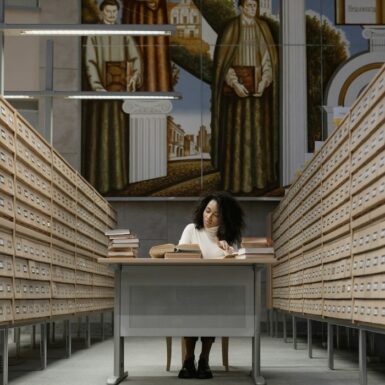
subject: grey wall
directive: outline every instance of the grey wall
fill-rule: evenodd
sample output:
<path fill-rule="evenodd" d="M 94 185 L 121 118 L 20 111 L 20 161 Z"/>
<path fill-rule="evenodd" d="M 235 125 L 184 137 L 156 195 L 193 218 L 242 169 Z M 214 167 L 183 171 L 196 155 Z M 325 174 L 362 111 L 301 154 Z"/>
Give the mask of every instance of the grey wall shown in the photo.
<path fill-rule="evenodd" d="M 150 247 L 156 244 L 169 243 L 177 243 L 185 226 L 192 221 L 193 212 L 198 200 L 174 200 L 171 199 L 162 201 L 141 200 L 133 201 L 109 201 L 117 211 L 118 215 L 118 228 L 128 228 L 133 232 L 137 234 L 140 240 L 140 245 L 139 256 L 148 256 L 148 251 Z M 266 215 L 277 207 L 278 201 L 253 200 L 240 202 L 245 214 L 246 227 L 243 234 L 245 236 L 264 236 L 266 233 Z"/>

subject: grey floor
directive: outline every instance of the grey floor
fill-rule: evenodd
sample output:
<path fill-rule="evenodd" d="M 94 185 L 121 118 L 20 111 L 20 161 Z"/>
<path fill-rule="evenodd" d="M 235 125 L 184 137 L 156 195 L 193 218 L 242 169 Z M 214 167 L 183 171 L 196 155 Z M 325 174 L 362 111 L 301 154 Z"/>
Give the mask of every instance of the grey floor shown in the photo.
<path fill-rule="evenodd" d="M 125 341 L 125 369 L 129 371 L 130 379 L 122 384 L 139 385 L 157 385 L 182 384 L 193 385 L 205 383 L 213 385 L 240 385 L 253 383 L 250 377 L 251 347 L 249 339 L 230 338 L 229 356 L 230 372 L 225 372 L 221 366 L 220 340 L 214 344 L 211 359 L 211 365 L 214 372 L 214 380 L 178 380 L 177 375 L 180 364 L 180 339 L 174 338 L 173 347 L 172 367 L 170 372 L 166 372 L 165 367 L 166 355 L 165 338 L 134 338 Z M 29 346 L 22 346 L 20 357 L 14 357 L 14 347 L 10 346 L 10 385 L 60 385 L 64 384 L 79 385 L 104 385 L 108 376 L 112 375 L 113 355 L 113 344 L 111 338 L 102 342 L 94 342 L 90 349 L 85 349 L 81 340 L 74 340 L 72 357 L 65 360 L 63 348 L 59 342 L 48 348 L 49 366 L 44 370 L 39 370 L 39 349 L 32 350 Z M 327 370 L 326 350 L 314 347 L 314 359 L 307 359 L 307 345 L 299 343 L 298 350 L 293 350 L 291 343 L 283 343 L 284 340 L 265 336 L 262 340 L 262 371 L 268 385 L 351 385 L 358 384 L 358 365 L 354 356 L 351 352 L 336 353 L 335 370 Z M 385 385 L 385 372 L 379 363 L 369 368 L 368 385 Z"/>

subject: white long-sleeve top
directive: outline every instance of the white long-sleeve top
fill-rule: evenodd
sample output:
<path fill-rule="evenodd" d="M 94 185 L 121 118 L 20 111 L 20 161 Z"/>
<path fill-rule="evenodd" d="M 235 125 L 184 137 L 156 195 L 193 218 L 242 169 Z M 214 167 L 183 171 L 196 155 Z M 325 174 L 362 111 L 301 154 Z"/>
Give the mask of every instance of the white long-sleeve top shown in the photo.
<path fill-rule="evenodd" d="M 204 259 L 208 259 L 223 258 L 225 254 L 224 250 L 219 247 L 217 243 L 218 241 L 217 235 L 218 227 L 205 228 L 199 229 L 201 230 L 196 229 L 195 224 L 191 223 L 186 226 L 179 241 L 179 244 L 197 244 L 199 245 Z"/>

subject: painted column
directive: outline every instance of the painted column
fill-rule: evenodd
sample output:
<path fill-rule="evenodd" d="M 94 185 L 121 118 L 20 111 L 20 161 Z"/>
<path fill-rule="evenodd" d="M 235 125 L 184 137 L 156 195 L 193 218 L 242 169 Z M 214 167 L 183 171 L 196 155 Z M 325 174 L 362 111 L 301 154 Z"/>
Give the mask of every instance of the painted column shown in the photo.
<path fill-rule="evenodd" d="M 162 177 L 167 175 L 167 115 L 172 109 L 172 103 L 169 101 L 125 101 L 123 104 L 123 112 L 130 114 L 129 123 L 129 183 L 133 183 L 145 180 Z"/>
<path fill-rule="evenodd" d="M 297 170 L 303 167 L 307 155 L 307 94 L 306 90 L 307 86 L 306 67 L 306 33 L 305 0 L 281 0 L 281 55 L 282 59 L 281 70 L 281 81 L 282 103 L 281 120 L 282 134 L 281 138 L 282 148 L 281 152 L 282 166 L 282 182 L 283 186 L 288 185 L 292 180 Z"/>

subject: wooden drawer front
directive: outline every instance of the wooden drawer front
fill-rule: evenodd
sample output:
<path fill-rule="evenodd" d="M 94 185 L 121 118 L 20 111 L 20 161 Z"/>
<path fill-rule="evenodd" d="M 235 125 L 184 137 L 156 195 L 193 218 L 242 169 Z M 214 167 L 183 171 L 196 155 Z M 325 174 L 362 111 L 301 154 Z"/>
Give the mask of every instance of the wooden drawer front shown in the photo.
<path fill-rule="evenodd" d="M 52 266 L 52 280 L 57 282 L 74 283 L 75 283 L 75 270 L 62 267 L 58 266 Z"/>
<path fill-rule="evenodd" d="M 304 229 L 303 234 L 303 243 L 307 243 L 315 239 L 316 238 L 321 238 L 322 230 L 322 224 L 320 219 L 319 221 Z"/>
<path fill-rule="evenodd" d="M 352 216 L 356 216 L 362 214 L 384 202 L 385 202 L 385 176 L 380 178 L 380 179 L 361 191 L 356 195 L 352 197 Z"/>
<path fill-rule="evenodd" d="M 352 300 L 324 300 L 322 316 L 327 317 L 343 319 L 350 320 L 352 319 L 353 305 Z"/>
<path fill-rule="evenodd" d="M 321 147 L 322 162 L 325 162 L 340 146 L 349 136 L 349 118 L 345 118 L 343 122 L 339 126 L 332 134 L 327 140 L 325 144 Z"/>
<path fill-rule="evenodd" d="M 57 205 L 58 204 L 53 203 L 52 210 L 52 216 L 64 224 L 72 228 L 75 227 L 76 223 L 76 217 L 68 211 Z"/>
<path fill-rule="evenodd" d="M 67 299 L 55 299 L 51 300 L 52 311 L 52 315 L 58 315 L 75 313 L 76 309 L 76 305 L 75 300 Z"/>
<path fill-rule="evenodd" d="M 326 281 L 346 278 L 351 277 L 351 261 L 350 257 L 345 259 L 323 265 L 323 280 Z"/>
<path fill-rule="evenodd" d="M 77 255 L 76 258 L 76 269 L 88 272 L 93 273 L 96 271 L 96 267 L 97 263 L 95 261 L 88 258 Z"/>
<path fill-rule="evenodd" d="M 6 172 L 0 169 L 0 192 L 3 192 L 7 194 L 8 195 L 13 196 L 14 194 L 14 187 L 13 176 Z"/>
<path fill-rule="evenodd" d="M 303 285 L 300 285 L 296 286 L 290 286 L 289 291 L 289 295 L 291 299 L 302 299 L 303 297 Z"/>
<path fill-rule="evenodd" d="M 118 221 L 117 220 L 117 214 L 114 208 L 109 204 L 108 205 L 108 211 L 107 213 L 109 218 L 114 222 Z"/>
<path fill-rule="evenodd" d="M 114 278 L 110 277 L 102 276 L 104 275 L 93 274 L 93 285 L 97 286 L 114 287 Z"/>
<path fill-rule="evenodd" d="M 93 296 L 93 290 L 92 286 L 82 285 L 77 284 L 76 287 L 76 298 L 92 298 Z"/>
<path fill-rule="evenodd" d="M 93 221 L 94 223 L 95 229 L 104 234 L 107 229 L 107 227 L 106 222 L 103 222 L 98 219 L 95 217 Z"/>
<path fill-rule="evenodd" d="M 12 174 L 14 174 L 14 161 L 13 154 L 1 146 L 0 147 L 0 167 L 5 170 Z"/>
<path fill-rule="evenodd" d="M 301 222 L 303 223 L 303 228 L 306 228 L 312 224 L 317 221 L 321 218 L 322 211 L 322 207 L 321 203 L 318 203 L 318 204 L 305 214 Z"/>
<path fill-rule="evenodd" d="M 288 275 L 290 270 L 290 262 L 288 259 L 287 261 L 277 264 L 273 266 L 273 276 L 274 278 L 286 275 Z"/>
<path fill-rule="evenodd" d="M 57 203 L 63 207 L 70 212 L 74 214 L 76 213 L 76 201 L 63 192 L 58 188 L 54 186 L 52 190 L 52 197 L 53 201 Z"/>
<path fill-rule="evenodd" d="M 322 280 L 322 266 L 318 266 L 316 267 L 304 270 L 303 273 L 303 283 L 310 283 L 321 282 Z"/>
<path fill-rule="evenodd" d="M 323 298 L 332 299 L 350 299 L 352 296 L 352 279 L 344 279 L 346 280 L 328 281 L 323 283 Z"/>
<path fill-rule="evenodd" d="M 288 299 L 274 298 L 273 299 L 273 307 L 276 308 L 284 310 L 289 311 L 289 301 Z"/>
<path fill-rule="evenodd" d="M 355 277 L 353 287 L 353 298 L 380 299 L 385 299 L 385 274 L 378 274 L 374 275 L 360 277 Z"/>
<path fill-rule="evenodd" d="M 353 276 L 357 276 L 364 275 L 380 273 L 385 273 L 385 248 L 383 248 L 355 256 L 354 255 L 352 272 Z"/>
<path fill-rule="evenodd" d="M 349 154 L 349 142 L 346 140 L 345 142 L 341 144 L 339 148 L 336 151 L 322 166 L 322 176 L 323 180 L 327 179 L 331 174 L 341 163 L 348 158 Z"/>
<path fill-rule="evenodd" d="M 95 230 L 94 237 L 96 242 L 97 242 L 104 246 L 108 246 L 108 239 L 105 235 L 105 234 L 97 230 Z"/>
<path fill-rule="evenodd" d="M 69 284 L 53 282 L 51 283 L 52 291 L 52 297 L 55 298 L 75 298 L 76 293 L 74 284 Z"/>
<path fill-rule="evenodd" d="M 30 207 L 23 203 L 17 202 L 16 205 L 16 220 L 38 229 L 45 232 L 49 233 L 51 230 L 51 221 L 50 217 Z"/>
<path fill-rule="evenodd" d="M 77 221 L 77 231 L 80 232 L 85 235 L 92 239 L 94 238 L 95 233 L 94 228 L 89 225 L 85 222 L 79 219 L 79 217 L 78 216 L 76 223 Z"/>
<path fill-rule="evenodd" d="M 72 268 L 74 268 L 75 262 L 75 258 L 74 254 L 68 251 L 58 249 L 54 247 L 52 249 L 52 264 Z"/>
<path fill-rule="evenodd" d="M 109 205 L 107 201 L 97 193 L 95 193 L 95 202 L 96 206 L 100 209 L 106 214 L 108 213 L 109 209 Z"/>
<path fill-rule="evenodd" d="M 114 296 L 114 290 L 113 288 L 103 287 L 95 287 L 94 285 L 93 290 L 93 297 L 96 298 L 113 298 Z"/>
<path fill-rule="evenodd" d="M 76 282 L 77 284 L 92 285 L 92 274 L 90 273 L 85 272 L 81 271 L 76 271 L 75 275 L 76 277 Z"/>
<path fill-rule="evenodd" d="M 351 139 L 351 147 L 354 151 L 361 143 L 367 139 L 372 132 L 378 128 L 378 125 L 382 124 L 385 117 L 385 99 L 383 98 L 379 102 L 373 109 L 361 122 L 356 129 L 352 132 Z"/>
<path fill-rule="evenodd" d="M 323 303 L 323 301 L 321 300 L 313 300 L 305 299 L 303 303 L 303 312 L 306 314 L 318 315 L 322 315 Z"/>
<path fill-rule="evenodd" d="M 12 299 L 13 297 L 14 292 L 13 285 L 13 279 L 10 277 L 0 277 L 0 299 Z"/>
<path fill-rule="evenodd" d="M 330 243 L 324 244 L 323 251 L 323 262 L 325 263 L 334 261 L 342 259 L 350 256 L 351 252 L 351 239 L 349 235 Z"/>
<path fill-rule="evenodd" d="M 380 153 L 372 160 L 362 168 L 357 171 L 356 173 L 352 174 L 352 180 L 351 193 L 354 194 L 358 193 L 361 190 L 366 187 L 376 179 L 383 176 L 385 173 L 385 154 Z"/>
<path fill-rule="evenodd" d="M 17 177 L 42 194 L 49 198 L 51 197 L 51 189 L 50 182 L 43 178 L 37 173 L 31 169 L 22 162 L 18 160 L 16 162 L 16 173 Z"/>
<path fill-rule="evenodd" d="M 0 322 L 8 322 L 13 320 L 13 314 L 12 301 L 10 300 L 0 300 Z"/>
<path fill-rule="evenodd" d="M 15 255 L 26 258 L 27 259 L 31 259 L 42 262 L 51 263 L 51 250 L 49 244 L 42 243 L 32 239 L 25 238 L 17 234 L 16 239 L 16 250 Z"/>
<path fill-rule="evenodd" d="M 30 277 L 31 279 L 42 280 L 50 280 L 51 278 L 51 268 L 49 264 L 47 264 L 30 260 L 29 261 L 29 265 Z"/>
<path fill-rule="evenodd" d="M 21 159 L 28 165 L 31 167 L 42 176 L 50 180 L 52 176 L 51 171 L 51 165 L 37 155 L 34 151 L 30 149 L 19 141 L 17 141 L 16 144 L 17 153 L 17 157 Z"/>
<path fill-rule="evenodd" d="M 14 218 L 14 210 L 13 197 L 5 194 L 4 193 L 0 193 L 0 216 L 4 216 L 8 218 Z"/>
<path fill-rule="evenodd" d="M 94 299 L 93 302 L 94 306 L 94 310 L 105 309 L 113 309 L 114 307 L 114 300 L 112 299 Z"/>
<path fill-rule="evenodd" d="M 5 123 L 10 129 L 15 130 L 15 116 L 13 110 L 2 100 L 0 100 L 0 122 Z"/>
<path fill-rule="evenodd" d="M 275 255 L 278 260 L 282 259 L 283 258 L 288 255 L 289 251 L 288 245 L 283 245 L 282 247 L 278 248 L 275 247 Z"/>
<path fill-rule="evenodd" d="M 321 281 L 320 283 L 316 283 L 303 285 L 303 297 L 308 299 L 311 298 L 322 298 L 323 294 L 323 285 Z"/>
<path fill-rule="evenodd" d="M 49 216 L 51 215 L 51 201 L 47 198 L 29 187 L 25 184 L 17 180 L 16 185 L 16 195 L 17 199 L 31 206 Z"/>
<path fill-rule="evenodd" d="M 53 152 L 53 166 L 58 170 L 60 174 L 64 175 L 73 185 L 76 185 L 77 178 L 76 176 L 76 172 L 59 157 L 56 152 Z"/>
<path fill-rule="evenodd" d="M 300 313 L 304 312 L 303 311 L 303 300 L 301 299 L 290 299 L 289 307 L 291 312 Z"/>
<path fill-rule="evenodd" d="M 30 278 L 28 260 L 20 258 L 15 258 L 14 273 L 15 277 L 18 278 Z"/>
<path fill-rule="evenodd" d="M 0 143 L 11 152 L 15 152 L 15 145 L 14 132 L 11 130 L 6 126 L 0 123 Z"/>
<path fill-rule="evenodd" d="M 15 299 L 33 299 L 50 298 L 51 296 L 50 283 L 45 281 L 40 281 L 20 279 L 15 279 Z"/>
<path fill-rule="evenodd" d="M 279 287 L 284 287 L 289 286 L 289 275 L 281 277 L 273 279 L 273 286 L 274 288 Z M 301 278 L 301 282 L 303 281 Z M 298 274 L 297 272 L 296 274 Z"/>
<path fill-rule="evenodd" d="M 77 205 L 76 208 L 77 217 L 83 221 L 87 223 L 92 226 L 95 224 L 93 223 L 95 223 L 93 214 L 79 205 Z"/>
<path fill-rule="evenodd" d="M 302 269 L 307 269 L 321 264 L 322 262 L 323 251 L 322 247 L 317 247 L 317 248 L 310 251 L 308 251 L 304 252 L 303 257 Z"/>
<path fill-rule="evenodd" d="M 85 208 L 91 213 L 95 212 L 94 211 L 94 203 L 86 196 L 78 190 L 77 193 L 77 200 L 78 204 L 80 204 Z"/>
<path fill-rule="evenodd" d="M 110 268 L 110 267 L 96 262 L 95 269 L 96 273 L 103 276 L 111 277 L 113 278 L 112 282 L 114 282 L 114 273 Z M 95 280 L 94 283 L 95 285 Z M 109 284 L 108 286 L 110 286 Z M 95 275 L 94 276 L 95 278 Z"/>
<path fill-rule="evenodd" d="M 289 299 L 290 297 L 290 288 L 288 287 L 285 287 L 281 288 L 275 288 L 273 291 L 273 297 L 276 298 L 284 298 Z"/>
<path fill-rule="evenodd" d="M 367 251 L 377 248 L 385 246 L 385 222 L 382 222 L 367 226 L 363 229 L 357 230 L 353 233 L 353 243 L 352 248 L 353 254 L 361 253 Z"/>
<path fill-rule="evenodd" d="M 317 189 L 304 200 L 301 198 L 298 202 L 298 212 L 299 214 L 303 214 L 307 212 L 320 203 L 322 196 L 322 189 L 320 188 L 318 189 Z"/>
<path fill-rule="evenodd" d="M 292 238 L 301 233 L 305 225 L 306 220 L 305 219 L 302 221 L 296 222 L 296 223 L 288 228 L 287 233 L 288 237 L 291 238 Z"/>
<path fill-rule="evenodd" d="M 71 243 L 75 243 L 75 230 L 61 223 L 56 220 L 53 220 L 52 231 L 52 235 L 56 236 L 58 238 Z"/>
<path fill-rule="evenodd" d="M 90 251 L 93 252 L 94 250 L 94 248 L 96 252 L 98 247 L 99 248 L 98 244 L 94 242 L 94 240 L 78 232 L 77 231 L 76 238 L 76 242 L 77 246 Z M 105 254 L 102 255 L 105 256 L 107 255 L 107 247 L 105 247 Z M 102 248 L 101 245 L 100 248 Z"/>
<path fill-rule="evenodd" d="M 301 255 L 298 256 L 289 260 L 289 271 L 290 273 L 294 273 L 300 270 L 303 270 L 303 256 Z"/>
<path fill-rule="evenodd" d="M 348 160 L 341 164 L 336 171 L 331 174 L 328 178 L 323 181 L 322 186 L 322 196 L 325 197 L 329 195 L 332 192 L 340 185 L 344 182 L 349 179 L 350 173 L 350 161 Z"/>
<path fill-rule="evenodd" d="M 17 119 L 16 125 L 17 135 L 22 138 L 23 138 L 27 145 L 31 147 L 37 153 L 44 158 L 47 162 L 52 163 L 51 147 L 45 142 L 45 139 L 41 138 L 34 130 L 32 127 L 30 127 L 20 119 Z"/>
<path fill-rule="evenodd" d="M 0 229 L 0 253 L 2 254 L 13 255 L 14 253 L 13 236 L 11 232 L 8 232 L 2 229 Z"/>
<path fill-rule="evenodd" d="M 291 274 L 289 274 L 288 279 L 288 285 L 292 286 L 296 286 L 304 284 L 303 283 L 304 271 L 298 271 L 298 272 Z M 285 282 L 285 280 L 282 281 Z"/>
<path fill-rule="evenodd" d="M 328 232 L 342 225 L 350 220 L 350 206 L 351 208 L 350 202 L 347 202 L 342 205 L 334 210 L 323 218 L 322 225 L 322 229 L 323 233 Z"/>
<path fill-rule="evenodd" d="M 92 299 L 76 299 L 76 311 L 79 312 L 89 312 L 94 310 L 94 306 L 93 301 Z"/>
<path fill-rule="evenodd" d="M 359 147 L 357 149 L 352 155 L 352 172 L 354 172 L 360 168 L 367 164 L 368 160 L 381 151 L 382 151 L 385 145 L 385 126 L 373 133 L 373 135 L 369 138 Z"/>
<path fill-rule="evenodd" d="M 53 183 L 57 186 L 68 195 L 73 198 L 77 197 L 76 196 L 76 187 L 69 182 L 64 177 L 60 175 L 57 171 L 53 170 L 53 174 L 52 172 L 53 177 L 52 179 Z"/>
<path fill-rule="evenodd" d="M 107 220 L 108 215 L 96 205 L 95 204 L 94 210 L 94 214 L 96 218 L 103 223 L 105 223 Z"/>
<path fill-rule="evenodd" d="M 350 198 L 350 181 L 348 181 L 339 187 L 331 194 L 327 197 L 323 199 L 322 204 L 322 214 L 323 216 L 327 214 L 339 206 Z"/>
<path fill-rule="evenodd" d="M 301 195 L 303 198 L 304 199 L 314 192 L 314 190 L 320 186 L 322 180 L 322 176 L 321 172 L 317 172 L 312 176 L 307 184 L 302 187 L 301 191 Z"/>
<path fill-rule="evenodd" d="M 107 250 L 108 252 L 107 246 L 104 246 L 97 242 L 95 242 L 94 245 L 94 252 L 100 256 L 105 257 L 107 256 Z"/>
<path fill-rule="evenodd" d="M 93 188 L 81 175 L 77 174 L 76 178 L 76 182 L 78 190 L 79 190 L 92 201 L 94 201 L 96 198 L 96 194 Z"/>
<path fill-rule="evenodd" d="M 49 317 L 51 314 L 50 300 L 34 300 L 22 299 L 20 300 L 15 300 L 14 305 L 14 320 L 22 320 L 32 318 L 38 318 Z"/>
<path fill-rule="evenodd" d="M 385 302 L 382 300 L 355 300 L 354 302 L 353 315 L 353 319 L 356 321 L 381 325 L 385 325 Z"/>
<path fill-rule="evenodd" d="M 0 255 L 0 276 L 2 276 L 13 277 L 14 273 L 14 270 L 13 257 L 10 256 Z"/>

